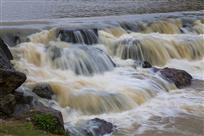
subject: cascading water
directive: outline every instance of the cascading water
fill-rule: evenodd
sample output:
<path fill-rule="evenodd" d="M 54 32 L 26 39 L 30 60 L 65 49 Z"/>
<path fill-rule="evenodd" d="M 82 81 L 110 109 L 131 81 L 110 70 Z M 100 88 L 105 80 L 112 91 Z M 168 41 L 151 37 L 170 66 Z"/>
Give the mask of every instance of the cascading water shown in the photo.
<path fill-rule="evenodd" d="M 204 125 L 204 107 L 203 80 L 196 88 L 189 88 L 181 90 L 177 90 L 176 86 L 168 82 L 161 78 L 159 73 L 155 73 L 149 69 L 144 69 L 137 65 L 136 61 L 147 61 L 156 66 L 168 66 L 186 70 L 194 76 L 192 77 L 202 80 L 204 79 L 202 75 L 204 72 L 203 62 L 204 52 L 204 25 L 202 20 L 198 20 L 188 24 L 176 19 L 167 19 L 138 25 L 129 23 L 121 23 L 121 27 L 115 27 L 100 29 L 91 29 L 61 30 L 55 29 L 47 30 L 28 36 L 28 41 L 19 44 L 11 49 L 15 59 L 13 63 L 17 69 L 27 74 L 28 78 L 25 87 L 31 90 L 37 83 L 46 82 L 51 86 L 56 96 L 50 101 L 41 99 L 44 103 L 61 111 L 65 122 L 65 126 L 73 136 L 87 136 L 81 129 L 84 127 L 82 121 L 98 117 L 111 122 L 117 126 L 117 132 L 113 133 L 114 136 L 152 136 L 153 133 L 156 136 L 202 136 Z M 193 121 L 195 125 L 190 124 Z"/>

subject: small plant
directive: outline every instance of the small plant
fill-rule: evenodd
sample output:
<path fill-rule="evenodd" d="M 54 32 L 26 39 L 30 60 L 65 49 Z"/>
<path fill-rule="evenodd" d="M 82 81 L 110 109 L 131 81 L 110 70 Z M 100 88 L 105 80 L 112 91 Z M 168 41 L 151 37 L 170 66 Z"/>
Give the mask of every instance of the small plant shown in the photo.
<path fill-rule="evenodd" d="M 44 114 L 41 113 L 34 115 L 32 119 L 32 123 L 33 122 L 35 126 L 42 130 L 56 134 L 63 134 L 65 133 L 63 128 L 59 126 L 61 125 L 59 123 L 58 121 L 53 115 L 49 114 Z"/>

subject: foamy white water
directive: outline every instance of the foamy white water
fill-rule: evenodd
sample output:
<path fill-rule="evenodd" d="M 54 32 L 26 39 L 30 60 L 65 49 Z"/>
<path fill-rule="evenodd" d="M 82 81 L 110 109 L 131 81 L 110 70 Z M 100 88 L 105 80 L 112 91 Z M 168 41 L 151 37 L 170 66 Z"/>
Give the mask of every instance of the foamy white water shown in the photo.
<path fill-rule="evenodd" d="M 195 19 L 186 26 L 185 21 L 178 19 L 167 19 L 151 22 L 145 22 L 139 25 L 138 31 L 135 32 L 132 25 L 128 25 L 108 28 L 96 29 L 63 30 L 59 29 L 44 30 L 28 36 L 28 40 L 19 44 L 11 49 L 15 59 L 13 63 L 17 69 L 25 73 L 28 78 L 24 86 L 29 91 L 38 83 L 46 82 L 50 84 L 56 96 L 50 101 L 38 98 L 45 104 L 54 107 L 62 112 L 66 128 L 70 131 L 73 136 L 87 136 L 82 131 L 84 121 L 98 117 L 106 120 L 117 126 L 117 131 L 111 135 L 118 136 L 202 136 L 204 133 L 204 92 L 204 77 L 204 58 L 204 25 L 202 19 Z M 161 78 L 159 73 L 155 73 L 150 69 L 143 69 L 138 62 L 146 60 L 156 67 L 169 67 L 183 69 L 190 73 L 194 79 L 191 87 L 181 89 L 177 89 L 175 85 L 168 82 Z"/>

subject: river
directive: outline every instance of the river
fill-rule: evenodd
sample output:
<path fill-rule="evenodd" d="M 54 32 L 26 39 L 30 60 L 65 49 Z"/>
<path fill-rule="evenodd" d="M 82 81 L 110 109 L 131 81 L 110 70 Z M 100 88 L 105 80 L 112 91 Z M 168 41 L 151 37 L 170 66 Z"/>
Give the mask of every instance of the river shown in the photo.
<path fill-rule="evenodd" d="M 39 19 L 49 19 L 77 17 L 87 17 L 100 16 L 117 15 L 121 15 L 141 13 L 153 13 L 162 12 L 183 11 L 200 10 L 204 8 L 203 0 L 0 0 L 1 4 L 1 20 L 6 21 L 22 20 Z"/>
<path fill-rule="evenodd" d="M 37 1 L 30 2 L 21 0 L 7 1 L 3 0 L 3 8 L 2 21 L 0 27 L 0 34 L 3 40 L 10 45 L 10 49 L 14 57 L 13 64 L 17 70 L 24 72 L 27 76 L 27 81 L 21 88 L 25 93 L 33 96 L 44 104 L 61 111 L 63 116 L 65 128 L 69 131 L 72 136 L 90 136 L 83 130 L 85 128 L 90 130 L 90 135 L 97 136 L 91 130 L 95 127 L 94 125 L 86 126 L 86 121 L 95 118 L 100 118 L 112 123 L 116 126 L 116 131 L 108 135 L 113 136 L 204 136 L 204 20 L 203 1 L 194 1 L 178 0 L 176 5 L 178 9 L 169 5 L 175 5 L 175 0 L 143 1 L 123 0 L 85 0 L 67 1 L 63 0 Z M 193 76 L 192 86 L 181 89 L 163 79 L 159 73 L 155 73 L 153 69 L 149 68 L 145 69 L 141 67 L 140 61 L 149 61 L 154 67 L 161 68 L 168 67 L 181 69 L 186 71 Z M 35 85 L 41 83 L 46 83 L 50 85 L 55 94 L 52 100 L 43 99 L 35 95 L 32 91 Z M 163 5 L 166 9 L 159 8 L 158 10 L 158 5 Z M 177 12 L 186 9 L 195 11 Z M 151 13 L 160 11 L 169 13 Z M 134 14 L 136 13 L 146 13 L 144 14 Z"/>

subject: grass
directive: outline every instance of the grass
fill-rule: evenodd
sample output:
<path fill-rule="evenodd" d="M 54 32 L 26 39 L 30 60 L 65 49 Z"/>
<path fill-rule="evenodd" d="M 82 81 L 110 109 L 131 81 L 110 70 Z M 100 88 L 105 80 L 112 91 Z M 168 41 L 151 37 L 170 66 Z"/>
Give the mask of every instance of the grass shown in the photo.
<path fill-rule="evenodd" d="M 60 136 L 58 135 L 52 134 L 45 131 L 40 130 L 33 126 L 31 122 L 21 121 L 14 120 L 11 120 L 7 121 L 0 121 L 0 136 Z"/>
<path fill-rule="evenodd" d="M 61 127 L 59 122 L 58 121 L 53 115 L 49 114 L 39 114 L 41 113 L 34 115 L 34 117 L 32 117 L 32 120 L 37 127 L 42 130 L 47 130 L 45 131 L 50 132 L 54 134 L 63 134 L 65 133 L 63 128 Z"/>

